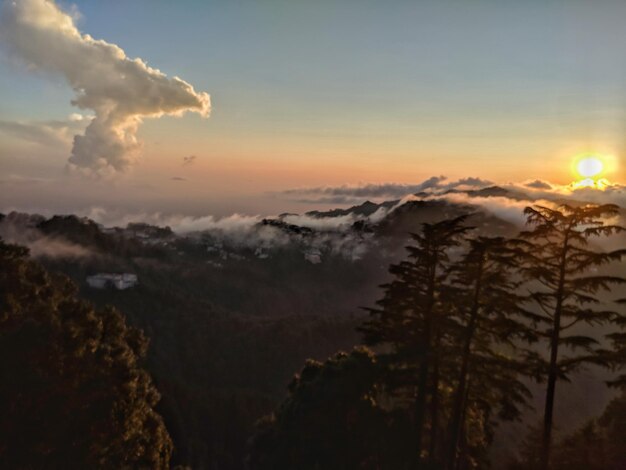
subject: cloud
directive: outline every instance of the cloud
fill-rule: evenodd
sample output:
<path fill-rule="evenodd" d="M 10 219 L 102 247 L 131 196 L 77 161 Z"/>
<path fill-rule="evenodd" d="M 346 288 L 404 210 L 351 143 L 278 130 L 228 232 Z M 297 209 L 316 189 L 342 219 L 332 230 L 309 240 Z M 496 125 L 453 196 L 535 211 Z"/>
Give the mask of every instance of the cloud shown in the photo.
<path fill-rule="evenodd" d="M 81 214 L 105 226 L 113 226 L 124 227 L 130 223 L 140 222 L 162 226 L 168 226 L 177 233 L 182 234 L 207 230 L 217 230 L 226 233 L 239 231 L 243 228 L 248 228 L 260 222 L 263 218 L 259 215 L 249 216 L 236 213 L 226 217 L 218 218 L 211 215 L 197 217 L 179 214 L 145 213 L 130 213 L 118 210 L 110 210 L 100 207 L 93 207 L 88 212 Z"/>
<path fill-rule="evenodd" d="M 73 113 L 68 116 L 68 120 L 74 122 L 79 122 L 84 120 L 88 118 L 87 117 L 79 113 Z"/>
<path fill-rule="evenodd" d="M 537 179 L 536 180 L 523 183 L 527 188 L 542 189 L 552 189 L 552 185 L 548 182 Z"/>
<path fill-rule="evenodd" d="M 560 202 L 582 202 L 598 204 L 606 204 L 611 203 L 626 208 L 626 186 L 618 183 L 609 183 L 605 189 L 601 190 L 588 187 L 575 187 L 572 185 L 559 185 L 537 180 L 538 184 L 518 183 L 508 183 L 501 186 L 512 191 L 517 191 L 525 193 L 530 200 L 545 199 Z"/>
<path fill-rule="evenodd" d="M 365 199 L 400 199 L 401 203 L 412 198 L 413 194 L 424 193 L 428 196 L 440 196 L 450 192 L 468 191 L 484 188 L 495 185 L 497 183 L 479 178 L 471 177 L 450 181 L 445 176 L 434 176 L 416 184 L 404 184 L 396 183 L 349 185 L 289 189 L 278 194 L 297 202 L 344 205 L 361 203 Z M 626 186 L 619 184 L 610 184 L 602 191 L 586 187 L 575 187 L 571 185 L 559 185 L 538 179 L 519 183 L 497 184 L 502 188 L 510 192 L 511 197 L 506 199 L 531 202 L 539 200 L 547 200 L 561 203 L 565 201 L 596 203 L 613 203 L 626 208 Z"/>
<path fill-rule="evenodd" d="M 357 217 L 352 214 L 334 217 L 315 217 L 306 215 L 288 214 L 280 218 L 286 223 L 313 229 L 319 231 L 343 231 L 347 229 L 359 219 L 364 219 L 364 217 Z"/>
<path fill-rule="evenodd" d="M 183 157 L 183 161 L 182 165 L 185 166 L 187 166 L 193 164 L 197 158 L 197 156 L 193 155 L 189 156 L 187 156 Z"/>
<path fill-rule="evenodd" d="M 182 177 L 175 176 L 170 178 L 172 179 L 170 180 L 177 181 L 187 181 L 187 179 Z"/>
<path fill-rule="evenodd" d="M 217 245 L 226 250 L 232 249 L 273 250 L 288 247 L 296 247 L 304 253 L 319 253 L 336 255 L 352 260 L 360 259 L 371 247 L 370 238 L 351 230 L 352 224 L 358 220 L 379 221 L 387 212 L 386 208 L 367 217 L 350 215 L 339 217 L 313 217 L 305 215 L 290 214 L 281 216 L 272 216 L 267 218 L 277 221 L 276 225 L 263 223 L 264 217 L 257 215 L 234 214 L 226 217 L 218 218 L 210 215 L 198 217 L 182 215 L 168 215 L 157 213 L 148 214 L 144 213 L 126 214 L 101 208 L 93 208 L 85 216 L 105 226 L 118 226 L 123 227 L 132 222 L 140 222 L 169 227 L 179 235 L 204 238 L 209 244 Z M 288 229 L 289 224 L 315 229 L 313 233 L 302 233 Z M 284 226 L 278 222 L 284 222 Z"/>
<path fill-rule="evenodd" d="M 190 84 L 177 77 L 169 78 L 159 70 L 149 67 L 141 58 L 131 59 L 118 46 L 81 33 L 76 27 L 74 16 L 63 11 L 51 0 L 6 1 L 1 11 L 0 36 L 10 52 L 20 57 L 31 68 L 63 76 L 77 94 L 71 104 L 83 110 L 92 110 L 95 115 L 89 122 L 83 134 L 75 135 L 68 167 L 86 174 L 104 176 L 126 171 L 136 162 L 142 146 L 136 135 L 143 118 L 170 115 L 178 116 L 189 110 L 207 117 L 211 106 L 208 93 L 196 92 Z"/>
<path fill-rule="evenodd" d="M 407 194 L 421 191 L 432 187 L 436 187 L 441 181 L 445 180 L 444 176 L 436 176 L 428 179 L 418 184 L 404 184 L 392 183 L 374 184 L 356 185 L 352 186 L 348 185 L 344 185 L 335 187 L 327 186 L 323 187 L 301 188 L 284 190 L 281 194 L 290 196 L 297 195 L 315 195 L 327 197 L 377 198 L 386 197 L 399 197 Z"/>
<path fill-rule="evenodd" d="M 523 209 L 528 206 L 539 205 L 555 208 L 565 203 L 616 204 L 626 209 L 626 187 L 619 184 L 613 184 L 602 190 L 590 188 L 575 188 L 571 185 L 557 185 L 537 180 L 523 183 L 509 183 L 502 186 L 511 192 L 514 197 L 492 196 L 488 197 L 474 196 L 461 192 L 428 195 L 425 199 L 444 199 L 455 204 L 468 204 L 476 206 L 506 221 L 513 223 L 519 227 L 525 225 L 526 219 L 523 214 Z"/>
<path fill-rule="evenodd" d="M 477 206 L 483 210 L 496 216 L 501 219 L 514 224 L 522 228 L 526 222 L 526 218 L 522 211 L 527 207 L 534 204 L 540 204 L 549 207 L 556 207 L 555 203 L 545 200 L 525 200 L 513 199 L 506 197 L 473 197 L 464 193 L 450 193 L 430 196 L 426 199 L 443 199 L 454 204 L 469 205 Z"/>
<path fill-rule="evenodd" d="M 25 214 L 12 213 L 0 221 L 0 238 L 10 243 L 15 243 L 27 247 L 30 251 L 31 256 L 38 258 L 42 257 L 49 258 L 84 258 L 92 255 L 91 251 L 84 247 L 70 242 L 62 237 L 46 235 L 36 228 L 36 224 L 41 220 L 36 216 L 29 216 Z"/>
<path fill-rule="evenodd" d="M 494 185 L 494 181 L 486 180 L 476 177 L 467 177 L 448 183 L 438 185 L 433 189 L 446 190 L 468 190 L 484 188 L 490 186 Z"/>
<path fill-rule="evenodd" d="M 626 186 L 618 184 L 612 184 L 601 191 L 591 188 L 573 188 L 569 194 L 571 198 L 588 202 L 601 204 L 608 203 L 616 204 L 626 209 Z"/>
<path fill-rule="evenodd" d="M 12 121 L 0 120 L 0 133 L 6 134 L 23 140 L 28 142 L 46 146 L 65 146 L 70 144 L 72 139 L 72 133 L 83 127 L 78 120 L 70 120 L 66 121 L 50 121 L 36 122 Z"/>
<path fill-rule="evenodd" d="M 10 174 L 5 177 L 0 179 L 0 185 L 8 185 L 19 186 L 37 184 L 48 182 L 52 180 L 45 178 L 34 177 L 30 177 L 14 174 Z"/>
<path fill-rule="evenodd" d="M 351 186 L 347 185 L 332 187 L 297 188 L 285 190 L 281 194 L 287 196 L 309 196 L 297 200 L 309 203 L 315 202 L 328 203 L 343 203 L 341 198 L 345 198 L 346 203 L 354 203 L 365 198 L 379 199 L 384 198 L 401 198 L 407 195 L 421 192 L 436 191 L 440 192 L 453 189 L 465 190 L 485 187 L 493 184 L 493 182 L 477 178 L 471 177 L 449 182 L 445 176 L 434 176 L 416 184 L 408 184 L 390 183 L 357 185 Z"/>

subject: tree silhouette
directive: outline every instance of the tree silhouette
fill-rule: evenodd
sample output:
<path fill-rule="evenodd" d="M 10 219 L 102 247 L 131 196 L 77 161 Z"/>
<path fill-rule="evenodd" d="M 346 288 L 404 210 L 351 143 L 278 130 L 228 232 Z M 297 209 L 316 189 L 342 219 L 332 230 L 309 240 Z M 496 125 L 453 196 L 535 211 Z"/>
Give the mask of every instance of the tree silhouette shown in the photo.
<path fill-rule="evenodd" d="M 534 334 L 525 321 L 528 314 L 522 307 L 525 298 L 517 293 L 519 283 L 514 280 L 513 274 L 517 264 L 517 253 L 504 238 L 479 237 L 469 241 L 469 249 L 462 259 L 451 268 L 450 286 L 446 292 L 447 301 L 457 313 L 459 328 L 456 340 L 451 343 L 451 357 L 460 357 L 460 364 L 450 373 L 458 375 L 452 397 L 451 412 L 446 450 L 443 456 L 445 467 L 451 470 L 457 468 L 457 457 L 467 415 L 468 402 L 473 399 L 478 401 L 474 404 L 489 414 L 494 406 L 500 406 L 502 418 L 514 419 L 520 416 L 520 407 L 531 394 L 516 376 L 526 371 L 523 364 L 524 354 L 517 346 L 518 340 L 534 340 Z M 509 352 L 515 352 L 515 360 Z"/>
<path fill-rule="evenodd" d="M 614 323 L 620 327 L 620 331 L 615 331 L 606 335 L 611 345 L 611 348 L 603 351 L 604 356 L 607 362 L 613 370 L 619 371 L 618 377 L 608 382 L 608 386 L 626 390 L 626 374 L 624 371 L 626 368 L 626 314 L 620 312 L 615 314 Z M 626 306 L 626 299 L 618 299 L 616 303 L 623 307 Z"/>
<path fill-rule="evenodd" d="M 554 449 L 551 453 L 551 468 L 555 470 L 622 470 L 626 463 L 626 447 L 623 440 L 626 435 L 626 391 L 622 390 L 621 394 L 610 402 L 601 416 L 595 419 L 591 419 L 577 430 L 569 433 L 553 445 Z M 535 468 L 539 465 L 539 453 L 541 446 L 541 435 L 540 428 L 532 428 L 521 448 L 521 460 L 514 461 L 507 468 L 511 470 L 525 470 Z"/>
<path fill-rule="evenodd" d="M 289 469 L 390 469 L 399 468 L 403 454 L 396 447 L 400 437 L 406 430 L 406 423 L 402 424 L 402 416 L 395 417 L 379 405 L 378 398 L 378 388 L 383 370 L 373 354 L 365 349 L 356 349 L 349 354 L 339 353 L 324 362 L 309 361 L 289 386 L 289 395 L 273 415 L 264 419 L 257 434 L 252 441 L 249 463 L 250 467 L 258 470 Z"/>
<path fill-rule="evenodd" d="M 441 345 L 445 316 L 441 296 L 450 271 L 450 250 L 460 246 L 470 228 L 464 225 L 467 215 L 431 224 L 425 222 L 420 233 L 410 234 L 413 244 L 407 247 L 408 259 L 390 267 L 394 280 L 384 286 L 385 296 L 378 302 L 379 308 L 369 309 L 371 317 L 360 329 L 364 334 L 366 344 L 374 346 L 387 346 L 391 348 L 389 359 L 398 375 L 406 378 L 408 382 L 400 380 L 401 386 L 413 385 L 417 390 L 414 405 L 415 449 L 413 459 L 413 467 L 417 468 L 422 464 L 423 438 L 426 425 L 426 409 L 430 398 L 430 445 L 426 455 L 428 460 L 433 458 L 438 430 L 440 399 L 440 360 L 439 349 Z"/>
<path fill-rule="evenodd" d="M 614 311 L 600 309 L 597 293 L 625 280 L 620 277 L 585 271 L 622 258 L 624 251 L 603 252 L 590 249 L 588 238 L 621 232 L 621 227 L 603 224 L 603 217 L 615 215 L 616 206 L 588 206 L 577 208 L 563 206 L 559 210 L 537 207 L 525 210 L 533 229 L 522 233 L 519 239 L 510 240 L 499 237 L 469 237 L 465 216 L 433 224 L 424 224 L 421 233 L 412 234 L 407 259 L 389 267 L 393 280 L 382 286 L 385 292 L 360 329 L 368 346 L 375 347 L 376 355 L 362 351 L 338 355 L 323 364 L 310 361 L 290 387 L 290 395 L 274 416 L 268 419 L 254 441 L 251 468 L 353 468 L 455 470 L 488 468 L 488 452 L 498 421 L 519 419 L 531 395 L 521 378 L 531 375 L 536 379 L 549 379 L 543 433 L 533 433 L 525 463 L 512 468 L 538 468 L 547 457 L 555 383 L 586 362 L 621 368 L 626 364 L 626 335 L 613 331 L 608 337 L 614 347 L 600 350 L 594 338 L 576 332 L 576 325 L 607 323 L 623 326 L 626 317 Z M 572 462 L 563 450 L 585 436 L 602 444 L 606 436 L 588 428 L 559 447 L 559 462 Z M 526 345 L 547 338 L 551 353 L 549 361 Z M 611 451 L 602 462 L 619 462 L 620 455 L 611 439 Z M 623 374 L 612 381 L 617 387 L 624 384 Z M 616 425 L 606 429 L 622 429 L 619 419 Z M 540 305 L 534 310 L 527 307 L 534 302 Z M 302 435 L 317 437 L 303 440 Z"/>
<path fill-rule="evenodd" d="M 146 372 L 137 363 L 147 350 L 147 341 L 140 331 L 126 325 L 123 316 L 111 307 L 96 311 L 90 304 L 76 299 L 76 287 L 64 277 L 50 275 L 35 262 L 28 260 L 26 249 L 0 243 L 0 465 L 4 468 L 168 468 L 172 444 L 161 418 L 153 409 L 160 397 Z"/>
<path fill-rule="evenodd" d="M 610 290 L 612 285 L 626 282 L 622 277 L 595 274 L 593 270 L 602 265 L 620 260 L 626 254 L 626 250 L 603 252 L 589 246 L 589 240 L 595 237 L 611 235 L 623 231 L 623 227 L 607 224 L 605 220 L 618 214 L 619 208 L 614 205 L 591 205 L 576 207 L 564 205 L 556 209 L 541 206 L 527 207 L 524 212 L 532 229 L 521 233 L 519 243 L 524 259 L 523 272 L 531 281 L 532 297 L 541 310 L 535 319 L 543 325 L 538 333 L 549 342 L 549 359 L 545 366 L 547 381 L 540 469 L 545 470 L 549 468 L 556 380 L 567 380 L 570 373 L 586 363 L 606 364 L 606 360 L 596 349 L 598 341 L 589 335 L 570 333 L 570 329 L 579 324 L 595 325 L 616 322 L 617 312 L 595 308 L 601 303 L 596 294 L 602 290 Z M 561 348 L 565 348 L 571 355 L 563 356 Z"/>

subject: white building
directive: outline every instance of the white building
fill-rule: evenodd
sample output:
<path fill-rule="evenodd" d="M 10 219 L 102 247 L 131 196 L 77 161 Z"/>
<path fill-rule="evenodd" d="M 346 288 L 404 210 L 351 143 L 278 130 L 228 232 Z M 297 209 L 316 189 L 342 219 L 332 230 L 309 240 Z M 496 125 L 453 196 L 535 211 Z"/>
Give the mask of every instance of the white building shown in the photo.
<path fill-rule="evenodd" d="M 138 282 L 138 278 L 136 274 L 126 273 L 100 273 L 91 276 L 87 276 L 86 281 L 90 287 L 99 289 L 110 288 L 121 290 L 127 289 L 135 286 Z"/>
<path fill-rule="evenodd" d="M 318 249 L 313 248 L 304 252 L 304 259 L 313 264 L 318 264 L 322 262 L 322 254 L 320 250 Z"/>

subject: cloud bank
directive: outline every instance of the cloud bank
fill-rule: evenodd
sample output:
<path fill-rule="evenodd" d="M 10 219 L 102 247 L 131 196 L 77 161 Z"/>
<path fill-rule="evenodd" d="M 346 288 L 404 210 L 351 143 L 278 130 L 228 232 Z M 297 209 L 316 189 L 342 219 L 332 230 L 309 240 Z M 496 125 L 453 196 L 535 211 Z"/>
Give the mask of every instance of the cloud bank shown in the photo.
<path fill-rule="evenodd" d="M 0 120 L 0 133 L 19 138 L 27 142 L 41 145 L 46 147 L 71 144 L 73 133 L 82 131 L 85 127 L 82 121 L 86 118 L 79 114 L 73 114 L 66 120 L 32 121 L 14 121 Z"/>
<path fill-rule="evenodd" d="M 524 207 L 537 204 L 555 208 L 566 202 L 576 203 L 594 202 L 598 203 L 617 202 L 624 208 L 625 187 L 616 183 L 602 191 L 595 189 L 564 186 L 538 181 L 505 184 L 482 191 L 475 190 L 485 186 L 488 182 L 471 178 L 450 182 L 436 176 L 412 187 L 429 187 L 423 191 L 394 200 L 394 204 L 382 204 L 372 213 L 363 213 L 360 208 L 349 211 L 319 213 L 270 215 L 266 216 L 236 214 L 220 218 L 209 215 L 197 217 L 179 214 L 147 213 L 130 213 L 121 208 L 114 209 L 94 208 L 78 215 L 84 215 L 106 227 L 125 227 L 132 222 L 140 222 L 169 227 L 179 235 L 199 239 L 208 246 L 235 253 L 241 249 L 248 249 L 263 257 L 272 256 L 272 250 L 297 248 L 316 262 L 325 256 L 331 254 L 354 260 L 361 259 L 370 249 L 379 249 L 375 226 L 409 201 L 425 201 L 442 200 L 465 207 L 468 212 L 478 211 L 490 214 L 521 229 L 525 226 Z M 36 256 L 86 256 L 64 240 L 45 238 L 41 234 L 31 230 L 21 230 L 22 242 L 30 246 Z M 20 242 L 19 231 L 8 231 L 0 222 L 0 235 Z M 623 237 L 602 241 L 604 247 L 623 246 Z M 363 194 L 364 189 L 345 186 L 339 190 Z M 614 222 L 624 224 L 624 213 Z M 366 186 L 379 192 L 379 185 Z M 16 183 L 20 184 L 20 178 L 12 178 Z M 409 185 L 394 185 L 399 188 Z M 393 185 L 386 185 L 386 191 Z M 333 190 L 325 187 L 326 192 Z"/>
<path fill-rule="evenodd" d="M 329 204 L 355 204 L 367 199 L 402 198 L 408 195 L 423 192 L 441 192 L 454 189 L 461 190 L 480 189 L 494 184 L 493 182 L 479 178 L 470 177 L 450 182 L 447 177 L 442 175 L 431 177 L 417 184 L 384 183 L 380 184 L 348 185 L 289 189 L 281 192 L 280 195 L 290 198 L 296 197 L 298 202 Z"/>
<path fill-rule="evenodd" d="M 626 208 L 626 186 L 619 184 L 610 184 L 603 190 L 585 187 L 576 187 L 572 185 L 560 185 L 537 179 L 518 183 L 498 183 L 474 177 L 469 177 L 453 181 L 443 176 L 433 176 L 419 183 L 413 184 L 390 183 L 334 186 L 289 189 L 281 192 L 279 195 L 299 202 L 329 204 L 356 204 L 361 203 L 366 199 L 402 199 L 420 193 L 426 193 L 422 196 L 442 195 L 451 192 L 458 192 L 478 190 L 493 186 L 497 186 L 510 192 L 510 199 L 526 200 L 530 202 L 540 199 L 565 202 L 569 200 L 573 201 L 593 203 L 614 203 Z"/>
<path fill-rule="evenodd" d="M 128 170 L 136 162 L 142 146 L 137 137 L 138 128 L 144 118 L 171 115 L 179 116 L 188 110 L 208 117 L 211 99 L 207 93 L 195 91 L 190 84 L 177 77 L 169 78 L 158 70 L 150 67 L 140 58 L 130 59 L 120 47 L 81 33 L 77 28 L 73 17 L 59 8 L 52 0 L 19 0 L 4 2 L 0 24 L 0 37 L 11 53 L 21 58 L 30 68 L 63 76 L 76 94 L 71 104 L 83 110 L 92 110 L 94 115 L 82 135 L 75 135 L 68 168 L 90 175 L 105 176 Z"/>
<path fill-rule="evenodd" d="M 259 215 L 245 215 L 236 213 L 227 217 L 217 218 L 211 215 L 196 217 L 183 215 L 152 213 L 125 214 L 100 208 L 93 208 L 86 216 L 102 225 L 124 227 L 133 222 L 143 222 L 160 226 L 168 226 L 179 235 L 200 238 L 213 245 L 218 245 L 224 249 L 273 250 L 288 247 L 297 247 L 304 252 L 317 256 L 321 253 L 335 255 L 352 260 L 360 259 L 369 249 L 372 241 L 370 235 L 357 233 L 350 228 L 356 221 L 379 222 L 388 212 L 386 208 L 367 216 L 349 215 L 337 217 L 314 217 L 306 215 L 288 214 L 280 216 L 271 216 L 266 219 Z M 311 232 L 291 230 L 289 226 L 313 229 Z M 263 223 L 267 219 L 271 223 Z"/>
<path fill-rule="evenodd" d="M 572 184 L 568 185 L 559 185 L 541 180 L 521 183 L 507 183 L 500 186 L 508 190 L 526 195 L 530 200 L 545 199 L 560 202 L 582 202 L 596 204 L 616 204 L 626 209 L 626 186 L 619 183 L 609 183 L 606 188 L 600 190 L 589 187 L 576 187 Z"/>

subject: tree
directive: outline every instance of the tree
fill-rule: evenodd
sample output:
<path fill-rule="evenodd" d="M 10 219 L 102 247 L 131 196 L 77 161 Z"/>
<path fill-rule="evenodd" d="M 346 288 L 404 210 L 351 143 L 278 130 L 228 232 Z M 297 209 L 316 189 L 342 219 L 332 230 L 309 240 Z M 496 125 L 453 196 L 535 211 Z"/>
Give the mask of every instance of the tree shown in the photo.
<path fill-rule="evenodd" d="M 360 347 L 349 354 L 339 353 L 323 363 L 310 360 L 289 385 L 289 395 L 273 415 L 267 417 L 261 422 L 259 431 L 252 440 L 249 464 L 255 470 L 269 470 L 281 468 L 306 469 L 393 469 L 398 467 L 404 454 L 395 447 L 406 428 L 402 416 L 396 416 L 382 407 L 378 401 L 379 386 L 384 369 L 371 352 Z"/>
<path fill-rule="evenodd" d="M 168 468 L 172 446 L 169 436 L 161 418 L 154 408 L 160 397 L 147 373 L 138 364 L 146 351 L 148 342 L 140 331 L 128 326 L 119 312 L 111 308 L 96 310 L 89 304 L 76 298 L 76 287 L 65 277 L 51 275 L 36 263 L 28 259 L 26 249 L 0 242 L 0 460 L 2 468 Z"/>
<path fill-rule="evenodd" d="M 514 280 L 513 272 L 517 265 L 517 256 L 509 241 L 501 237 L 478 237 L 469 241 L 469 248 L 463 258 L 451 268 L 451 280 L 445 296 L 458 317 L 458 331 L 450 345 L 449 356 L 461 358 L 451 374 L 458 374 L 452 398 L 450 422 L 448 429 L 447 444 L 443 459 L 446 468 L 452 470 L 458 467 L 457 457 L 468 415 L 468 405 L 473 401 L 474 408 L 482 409 L 489 416 L 493 407 L 499 405 L 504 419 L 517 419 L 520 414 L 519 406 L 525 404 L 530 392 L 516 376 L 525 371 L 523 363 L 524 353 L 517 345 L 518 340 L 532 341 L 535 337 L 525 321 L 528 314 L 522 307 L 525 298 L 517 293 L 519 283 Z M 518 358 L 514 359 L 508 352 L 514 352 Z"/>
<path fill-rule="evenodd" d="M 571 432 L 555 443 L 551 458 L 551 467 L 555 470 L 622 470 L 626 461 L 626 447 L 623 440 L 626 435 L 626 391 L 624 391 L 610 402 L 601 416 L 590 420 L 577 430 Z M 525 470 L 531 468 L 536 468 L 539 463 L 538 455 L 541 445 L 539 428 L 531 430 L 521 449 L 522 458 L 513 462 L 508 466 L 509 470 Z"/>
<path fill-rule="evenodd" d="M 611 344 L 611 348 L 603 351 L 604 356 L 607 362 L 613 370 L 621 371 L 615 379 L 608 382 L 608 386 L 619 388 L 626 390 L 626 374 L 624 371 L 626 368 L 626 314 L 617 311 L 614 318 L 614 323 L 621 329 L 605 335 Z M 626 299 L 619 299 L 615 302 L 622 306 L 626 306 Z"/>
<path fill-rule="evenodd" d="M 577 207 L 563 205 L 556 209 L 541 206 L 527 207 L 524 212 L 532 229 L 521 233 L 519 243 L 524 259 L 523 272 L 532 282 L 532 297 L 541 310 L 535 319 L 544 326 L 538 333 L 548 342 L 549 360 L 545 366 L 547 381 L 540 469 L 545 470 L 549 468 L 556 380 L 567 380 L 570 373 L 586 363 L 607 364 L 600 353 L 596 350 L 597 340 L 590 336 L 569 331 L 578 324 L 594 325 L 615 322 L 616 312 L 594 308 L 601 304 L 596 295 L 600 290 L 610 290 L 612 285 L 626 282 L 622 277 L 595 274 L 592 270 L 602 265 L 620 260 L 626 254 L 626 250 L 603 252 L 589 246 L 589 240 L 595 237 L 611 235 L 623 231 L 623 227 L 605 223 L 606 219 L 618 214 L 619 208 L 614 205 L 589 205 Z M 571 355 L 564 357 L 560 348 L 565 348 Z"/>
<path fill-rule="evenodd" d="M 384 286 L 385 296 L 378 302 L 379 308 L 369 309 L 371 317 L 360 329 L 364 334 L 366 344 L 374 346 L 386 346 L 391 348 L 389 359 L 398 375 L 408 378 L 408 383 L 400 381 L 404 387 L 413 385 L 417 390 L 414 405 L 415 448 L 413 466 L 417 468 L 422 464 L 423 438 L 426 425 L 426 407 L 430 398 L 430 445 L 427 453 L 429 461 L 433 456 L 438 427 L 440 372 L 439 349 L 442 338 L 444 315 L 441 295 L 449 273 L 451 249 L 460 246 L 470 228 L 464 225 L 467 215 L 431 224 L 423 224 L 421 233 L 411 235 L 413 245 L 407 247 L 408 259 L 390 267 L 394 280 Z"/>

